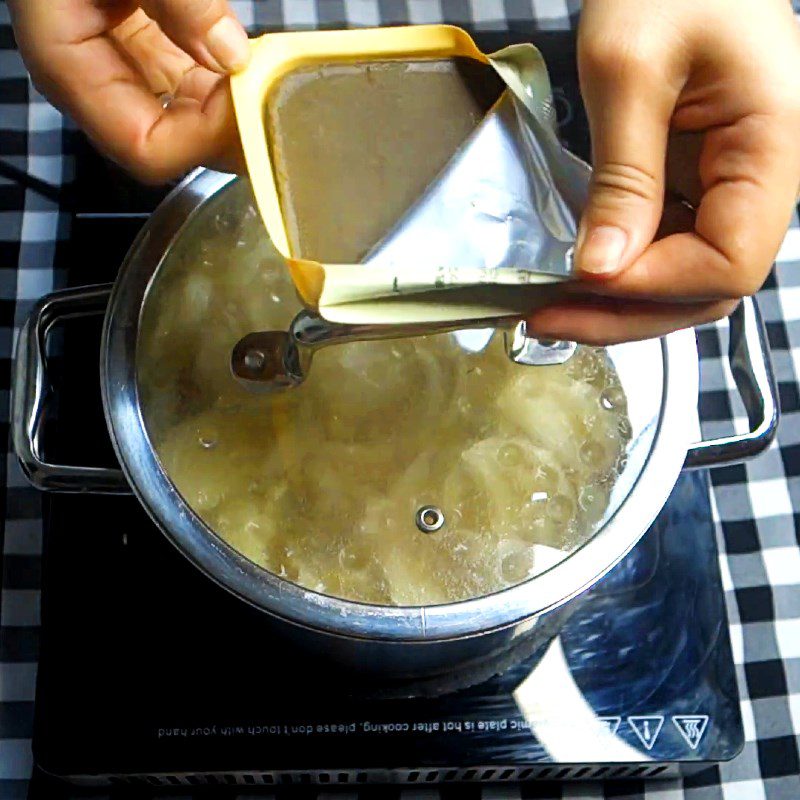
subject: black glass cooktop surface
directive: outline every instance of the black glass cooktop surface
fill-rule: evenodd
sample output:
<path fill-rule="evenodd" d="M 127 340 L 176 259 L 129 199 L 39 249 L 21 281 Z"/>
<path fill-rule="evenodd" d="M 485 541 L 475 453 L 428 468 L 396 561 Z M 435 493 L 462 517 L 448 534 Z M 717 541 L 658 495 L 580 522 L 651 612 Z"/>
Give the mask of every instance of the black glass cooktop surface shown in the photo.
<path fill-rule="evenodd" d="M 130 776 L 165 784 L 198 775 L 220 780 L 278 781 L 285 774 L 373 779 L 390 770 L 421 776 L 487 778 L 563 777 L 649 775 L 731 758 L 742 746 L 742 728 L 704 473 L 684 474 L 660 517 L 632 553 L 598 585 L 549 646 L 479 686 L 433 698 L 391 700 L 364 696 L 359 676 L 339 673 L 323 658 L 300 654 L 275 635 L 262 615 L 219 588 L 188 564 L 153 526 L 133 498 L 74 496 L 54 498 L 49 505 L 44 574 L 43 639 L 37 698 L 35 762 L 49 773 L 91 781 Z"/>

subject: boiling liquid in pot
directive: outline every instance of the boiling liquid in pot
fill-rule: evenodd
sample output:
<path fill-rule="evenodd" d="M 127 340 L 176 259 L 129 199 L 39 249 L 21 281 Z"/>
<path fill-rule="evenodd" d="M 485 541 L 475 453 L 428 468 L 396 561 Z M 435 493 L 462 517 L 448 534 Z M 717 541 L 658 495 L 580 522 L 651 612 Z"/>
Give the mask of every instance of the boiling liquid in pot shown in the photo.
<path fill-rule="evenodd" d="M 499 334 L 482 354 L 468 353 L 450 335 L 334 346 L 318 353 L 304 385 L 275 395 L 251 395 L 230 377 L 229 360 L 234 343 L 251 330 L 285 329 L 300 307 L 284 264 L 262 230 L 246 182 L 239 181 L 203 209 L 163 263 L 145 304 L 137 356 L 141 404 L 151 440 L 169 476 L 190 506 L 221 537 L 255 563 L 304 587 L 331 595 L 379 604 L 428 605 L 480 596 L 519 583 L 537 572 L 534 544 L 542 544 L 568 552 L 586 541 L 602 518 L 630 436 L 625 396 L 604 351 L 585 347 L 565 366 L 536 368 L 518 366 L 507 360 Z M 426 504 L 442 509 L 446 522 L 436 533 L 421 533 L 414 518 Z"/>

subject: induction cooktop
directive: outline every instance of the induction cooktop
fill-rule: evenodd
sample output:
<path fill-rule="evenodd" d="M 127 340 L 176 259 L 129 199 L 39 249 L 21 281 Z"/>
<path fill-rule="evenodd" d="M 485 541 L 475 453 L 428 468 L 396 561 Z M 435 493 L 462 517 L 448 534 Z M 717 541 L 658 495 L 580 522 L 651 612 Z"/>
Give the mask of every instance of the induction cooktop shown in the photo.
<path fill-rule="evenodd" d="M 310 657 L 277 637 L 261 614 L 210 582 L 169 545 L 132 498 L 65 496 L 50 500 L 44 558 L 41 661 L 38 676 L 34 757 L 41 771 L 84 784 L 140 783 L 150 785 L 417 782 L 670 776 L 733 758 L 742 746 L 742 730 L 705 473 L 684 473 L 659 518 L 639 544 L 588 596 L 554 640 L 498 675 L 469 688 L 418 699 L 385 699 L 365 690 L 359 676 L 338 671 L 321 656 Z"/>
<path fill-rule="evenodd" d="M 292 785 L 470 782 L 667 777 L 696 771 L 736 756 L 744 741 L 705 472 L 683 474 L 660 516 L 632 552 L 589 593 L 555 638 L 535 651 L 522 653 L 476 680 L 425 688 L 426 698 L 404 699 L 367 687 L 358 675 L 343 673 L 319 655 L 298 652 L 274 633 L 264 616 L 206 579 L 171 546 L 132 497 L 49 495 L 45 500 L 41 650 L 36 699 L 33 796 L 57 797 L 59 779 L 84 785 L 138 785 L 159 789 L 207 785 L 258 788 Z M 141 190 L 82 144 L 73 188 L 74 214 L 71 237 L 59 247 L 59 263 L 71 285 L 112 280 L 128 244 L 162 194 Z M 46 428 L 47 453 L 52 459 L 114 465 L 102 417 L 98 377 L 99 321 L 83 320 L 65 327 L 60 357 L 53 359 L 54 380 L 62 386 L 56 410 L 59 421 Z M 577 152 L 588 157 L 588 132 L 578 98 L 572 36 L 545 33 L 536 39 L 550 66 L 564 139 Z M 477 38 L 484 49 L 495 49 L 519 37 L 496 34 Z"/>

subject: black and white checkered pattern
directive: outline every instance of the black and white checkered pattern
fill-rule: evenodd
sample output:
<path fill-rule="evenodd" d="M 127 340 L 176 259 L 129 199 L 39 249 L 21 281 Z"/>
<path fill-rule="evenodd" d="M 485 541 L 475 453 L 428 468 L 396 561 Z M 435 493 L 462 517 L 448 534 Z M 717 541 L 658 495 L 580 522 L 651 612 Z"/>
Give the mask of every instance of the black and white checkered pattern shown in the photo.
<path fill-rule="evenodd" d="M 568 785 L 556 790 L 506 787 L 484 791 L 485 796 L 589 798 L 615 797 L 704 800 L 788 800 L 800 797 L 798 738 L 800 731 L 800 549 L 797 542 L 800 505 L 800 228 L 795 217 L 773 274 L 759 298 L 767 324 L 780 391 L 783 419 L 776 446 L 749 465 L 716 470 L 713 474 L 713 506 L 718 525 L 723 579 L 726 590 L 747 744 L 742 755 L 731 763 L 684 782 Z M 10 358 L 14 337 L 34 301 L 59 283 L 53 264 L 57 243 L 68 233 L 56 191 L 25 190 L 10 176 L 15 168 L 59 188 L 70 180 L 70 136 L 62 117 L 33 90 L 15 48 L 5 1 L 0 0 L 0 393 L 0 424 L 7 442 Z M 2 551 L 2 602 L 0 616 L 0 798 L 24 797 L 31 766 L 30 742 L 38 642 L 41 529 L 39 496 L 26 486 L 14 458 L 3 454 L 0 475 L 7 489 L 0 496 L 5 523 Z M 504 29 L 511 23 L 530 25 L 531 30 L 574 28 L 580 8 L 576 0 L 236 0 L 232 1 L 238 15 L 251 30 L 446 21 L 475 29 Z M 725 325 L 699 331 L 702 359 L 700 412 L 705 434 L 711 436 L 746 426 L 746 418 L 724 361 Z"/>

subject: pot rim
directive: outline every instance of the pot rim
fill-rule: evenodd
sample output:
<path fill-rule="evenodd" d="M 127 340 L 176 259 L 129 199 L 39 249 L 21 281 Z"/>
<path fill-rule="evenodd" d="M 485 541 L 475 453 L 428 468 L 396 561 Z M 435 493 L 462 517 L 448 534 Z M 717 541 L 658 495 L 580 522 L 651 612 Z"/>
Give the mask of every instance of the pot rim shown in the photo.
<path fill-rule="evenodd" d="M 103 329 L 100 372 L 104 410 L 111 439 L 123 471 L 136 497 L 170 541 L 210 578 L 251 605 L 284 620 L 306 628 L 345 637 L 401 642 L 426 642 L 467 638 L 518 625 L 560 606 L 594 584 L 632 549 L 662 509 L 681 471 L 692 438 L 690 410 L 696 407 L 698 392 L 698 356 L 693 331 L 683 330 L 660 339 L 664 381 L 661 412 L 650 451 L 638 476 L 616 511 L 601 529 L 558 564 L 520 584 L 489 595 L 447 604 L 425 607 L 377 606 L 323 595 L 296 585 L 253 564 L 216 535 L 185 502 L 163 469 L 152 445 L 139 406 L 136 355 L 141 308 L 153 279 L 182 229 L 208 200 L 235 180 L 237 176 L 201 169 L 189 174 L 154 211 L 125 257 L 110 299 Z"/>

